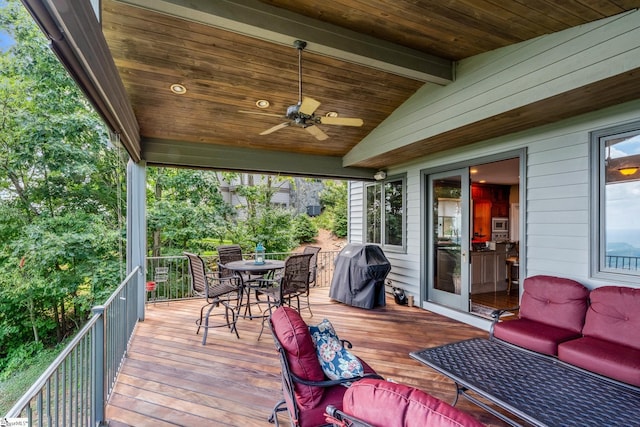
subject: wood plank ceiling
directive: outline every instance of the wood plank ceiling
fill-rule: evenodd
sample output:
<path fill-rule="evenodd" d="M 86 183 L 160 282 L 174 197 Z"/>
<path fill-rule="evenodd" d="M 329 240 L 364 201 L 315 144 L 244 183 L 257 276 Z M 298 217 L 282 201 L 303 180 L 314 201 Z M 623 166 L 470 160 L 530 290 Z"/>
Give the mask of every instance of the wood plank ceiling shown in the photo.
<path fill-rule="evenodd" d="M 102 29 L 137 119 L 144 150 L 159 140 L 195 143 L 250 149 L 258 156 L 266 152 L 295 153 L 318 156 L 342 157 L 425 83 L 420 80 L 315 53 L 311 47 L 302 54 L 303 94 L 322 102 L 315 114 L 324 115 L 330 111 L 338 112 L 341 117 L 359 117 L 365 121 L 362 127 L 318 125 L 330 138 L 320 142 L 303 129 L 291 126 L 265 136 L 259 133 L 286 120 L 278 117 L 240 113 L 245 110 L 285 116 L 286 108 L 298 101 L 298 53 L 292 45 L 276 43 L 227 30 L 192 19 L 154 11 L 154 1 L 131 1 L 103 0 L 102 5 Z M 640 2 L 636 0 L 522 0 L 505 2 L 500 0 L 361 0 L 304 1 L 294 0 L 263 0 L 261 4 L 305 19 L 309 18 L 453 62 L 502 47 L 637 8 Z M 410 150 L 399 150 L 394 156 L 370 166 L 387 166 L 405 161 L 416 155 Z M 188 89 L 184 95 L 175 95 L 168 89 L 173 82 L 182 84 Z M 259 110 L 254 103 L 261 98 L 270 101 L 269 109 Z M 163 3 L 200 4 L 193 2 L 156 0 Z M 251 4 L 252 0 L 233 2 Z"/>

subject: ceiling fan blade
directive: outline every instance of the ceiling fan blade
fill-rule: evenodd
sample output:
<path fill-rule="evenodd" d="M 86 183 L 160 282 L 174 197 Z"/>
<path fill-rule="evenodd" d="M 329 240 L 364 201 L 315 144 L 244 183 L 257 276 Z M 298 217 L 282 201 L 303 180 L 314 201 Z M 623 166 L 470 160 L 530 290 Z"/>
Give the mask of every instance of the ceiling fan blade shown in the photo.
<path fill-rule="evenodd" d="M 354 126 L 358 127 L 363 125 L 363 120 L 359 118 L 351 118 L 333 117 L 329 117 L 323 116 L 319 118 L 320 123 L 324 124 L 333 125 Z"/>
<path fill-rule="evenodd" d="M 312 125 L 303 128 L 317 139 L 320 140 L 324 140 L 328 139 L 328 135 L 324 133 L 321 129 L 316 126 Z"/>
<path fill-rule="evenodd" d="M 285 117 L 281 114 L 277 114 L 261 112 L 252 111 L 242 110 L 238 110 L 238 112 L 248 114 L 258 115 L 274 117 L 283 118 Z"/>
<path fill-rule="evenodd" d="M 309 116 L 313 115 L 313 114 L 317 108 L 321 105 L 321 103 L 311 98 L 307 97 L 303 97 L 302 102 L 299 108 L 298 112 Z"/>
<path fill-rule="evenodd" d="M 289 126 L 290 124 L 289 122 L 286 122 L 282 123 L 266 130 L 260 133 L 260 135 L 267 135 L 272 133 L 276 131 L 284 128 Z"/>

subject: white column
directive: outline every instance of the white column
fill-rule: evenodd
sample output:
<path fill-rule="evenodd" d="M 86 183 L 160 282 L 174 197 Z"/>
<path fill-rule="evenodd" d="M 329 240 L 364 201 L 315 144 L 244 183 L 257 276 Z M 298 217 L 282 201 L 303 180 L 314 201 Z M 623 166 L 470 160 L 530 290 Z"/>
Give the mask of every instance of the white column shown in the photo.
<path fill-rule="evenodd" d="M 127 251 L 127 275 L 137 267 L 140 267 L 137 282 L 137 311 L 139 320 L 144 320 L 145 314 L 145 296 L 146 256 L 146 162 L 142 161 L 135 163 L 129 159 L 127 167 Z"/>

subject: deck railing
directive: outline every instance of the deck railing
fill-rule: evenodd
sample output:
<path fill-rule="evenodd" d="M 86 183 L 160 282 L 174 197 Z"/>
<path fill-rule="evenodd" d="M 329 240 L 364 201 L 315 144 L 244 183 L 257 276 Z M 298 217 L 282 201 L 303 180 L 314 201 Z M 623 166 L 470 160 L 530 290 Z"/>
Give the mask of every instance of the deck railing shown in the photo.
<path fill-rule="evenodd" d="M 640 270 L 640 257 L 628 256 L 606 256 L 605 258 L 606 267 L 616 269 L 633 270 L 637 271 Z"/>
<path fill-rule="evenodd" d="M 7 425 L 48 427 L 61 426 L 99 426 L 105 421 L 104 410 L 114 386 L 130 340 L 138 320 L 137 307 L 138 289 L 145 284 L 139 282 L 139 268 L 135 268 L 117 288 L 104 305 L 94 307 L 92 317 L 34 384 L 0 421 L 0 427 Z M 147 259 L 147 282 L 155 282 L 154 291 L 147 291 L 147 302 L 191 298 L 191 280 L 186 257 L 182 256 L 167 257 L 151 257 Z M 334 262 L 339 251 L 322 251 L 318 253 L 316 287 L 330 287 L 334 267 Z M 269 253 L 266 259 L 284 259 L 291 253 Z M 202 257 L 214 269 L 216 259 L 212 257 Z"/>
<path fill-rule="evenodd" d="M 147 257 L 147 282 L 154 282 L 147 289 L 147 302 L 156 302 L 191 298 L 191 279 L 189 274 L 187 258 L 183 256 L 169 256 L 165 257 Z M 316 282 L 313 286 L 322 287 L 329 287 L 333 276 L 334 263 L 339 251 L 322 251 L 318 253 Z M 266 259 L 273 259 L 284 260 L 292 252 L 279 252 L 265 254 Z M 215 256 L 202 256 L 206 263 L 213 271 L 217 268 Z"/>
<path fill-rule="evenodd" d="M 137 307 L 139 280 L 139 268 L 135 268 L 118 287 L 104 305 L 94 307 L 92 317 L 41 376 L 0 421 L 0 425 L 31 426 L 98 426 L 104 421 L 104 409 L 115 384 L 118 372 L 126 354 L 129 342 L 138 320 Z"/>

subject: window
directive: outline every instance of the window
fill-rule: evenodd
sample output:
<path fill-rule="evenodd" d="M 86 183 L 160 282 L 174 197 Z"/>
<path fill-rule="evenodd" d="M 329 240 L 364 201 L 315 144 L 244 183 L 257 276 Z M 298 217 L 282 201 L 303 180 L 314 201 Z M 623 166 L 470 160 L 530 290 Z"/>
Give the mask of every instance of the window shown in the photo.
<path fill-rule="evenodd" d="M 404 249 L 405 243 L 405 214 L 405 177 L 391 178 L 384 181 L 366 185 L 365 190 L 366 203 L 365 224 L 365 242 L 379 244 L 385 247 L 390 248 Z"/>
<path fill-rule="evenodd" d="M 640 274 L 640 199 L 640 121 L 632 124 L 593 132 L 591 136 L 593 177 L 592 182 L 592 228 L 591 253 L 592 275 L 603 278 L 636 279 Z"/>

